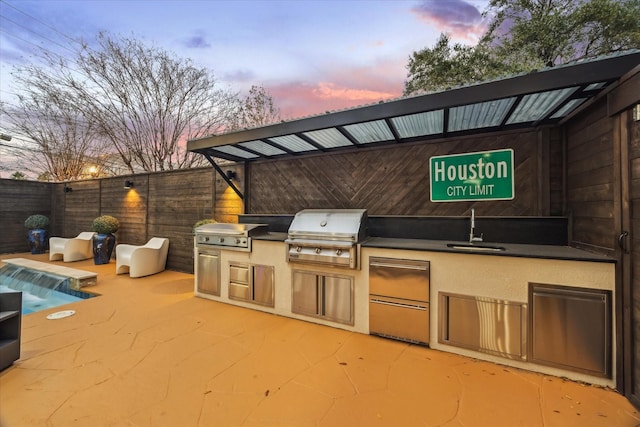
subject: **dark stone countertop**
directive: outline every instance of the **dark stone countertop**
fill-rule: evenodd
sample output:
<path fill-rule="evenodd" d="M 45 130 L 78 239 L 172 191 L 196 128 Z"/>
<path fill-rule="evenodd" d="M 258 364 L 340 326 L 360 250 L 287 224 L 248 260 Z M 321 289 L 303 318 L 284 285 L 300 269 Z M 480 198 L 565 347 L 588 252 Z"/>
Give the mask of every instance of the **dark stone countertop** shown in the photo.
<path fill-rule="evenodd" d="M 362 242 L 362 247 L 423 251 L 444 252 L 455 254 L 465 254 L 532 258 L 566 260 L 615 263 L 615 259 L 606 256 L 567 246 L 553 245 L 543 245 L 523 244 L 480 242 L 473 244 L 477 247 L 492 246 L 504 248 L 504 251 L 488 251 L 480 249 L 457 249 L 447 246 L 448 244 L 469 246 L 469 242 L 459 241 L 392 238 L 382 237 L 371 237 Z M 265 234 L 260 234 L 253 237 L 254 240 L 278 241 L 284 242 L 287 238 L 287 233 L 277 232 L 270 232 Z"/>
<path fill-rule="evenodd" d="M 362 247 L 397 249 L 409 250 L 472 254 L 479 255 L 534 258 L 566 260 L 615 263 L 615 259 L 610 257 L 567 246 L 500 243 L 482 242 L 474 243 L 475 247 L 492 246 L 504 248 L 504 251 L 488 251 L 480 249 L 457 249 L 449 247 L 448 244 L 470 246 L 468 242 L 455 241 L 387 238 L 372 237 L 362 242 Z"/>
<path fill-rule="evenodd" d="M 258 234 L 252 237 L 253 240 L 280 241 L 283 242 L 287 239 L 288 235 L 287 233 L 281 232 L 269 232 L 265 234 Z"/>

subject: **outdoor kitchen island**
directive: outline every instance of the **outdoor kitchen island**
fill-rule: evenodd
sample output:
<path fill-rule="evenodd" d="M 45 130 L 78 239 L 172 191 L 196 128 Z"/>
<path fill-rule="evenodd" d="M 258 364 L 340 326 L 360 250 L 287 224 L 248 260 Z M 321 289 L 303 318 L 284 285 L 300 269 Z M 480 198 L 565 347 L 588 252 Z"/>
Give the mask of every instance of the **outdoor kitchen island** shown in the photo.
<path fill-rule="evenodd" d="M 351 269 L 310 264 L 296 264 L 287 261 L 287 233 L 270 231 L 253 237 L 251 252 L 220 249 L 220 296 L 195 293 L 206 298 L 365 334 L 370 333 L 370 263 L 375 259 L 425 261 L 429 263 L 428 320 L 424 323 L 429 339 L 425 344 L 432 348 L 529 370 L 614 388 L 616 355 L 613 301 L 615 289 L 615 264 L 610 258 L 570 247 L 558 245 L 517 244 L 484 242 L 471 250 L 467 242 L 442 240 L 370 237 L 360 244 L 358 268 Z M 352 310 L 346 319 L 333 319 L 315 314 L 306 314 L 296 310 L 294 300 L 294 276 L 299 273 L 346 279 L 347 290 L 338 297 Z M 271 267 L 273 275 L 273 305 L 267 305 L 230 298 L 229 290 L 235 265 Z"/>

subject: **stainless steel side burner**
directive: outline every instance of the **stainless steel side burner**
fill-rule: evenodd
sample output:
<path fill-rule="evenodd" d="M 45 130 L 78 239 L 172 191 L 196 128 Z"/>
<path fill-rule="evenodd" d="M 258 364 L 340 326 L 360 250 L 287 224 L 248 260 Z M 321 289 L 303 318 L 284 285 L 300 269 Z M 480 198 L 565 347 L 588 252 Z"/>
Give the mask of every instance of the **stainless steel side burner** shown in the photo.
<path fill-rule="evenodd" d="M 363 209 L 346 209 L 342 210 L 318 209 L 309 209 L 300 211 L 296 214 L 288 230 L 288 238 L 285 242 L 288 246 L 287 262 L 293 262 L 319 264 L 329 266 L 354 269 L 359 268 L 359 243 L 367 237 L 368 229 L 368 220 L 367 211 Z"/>

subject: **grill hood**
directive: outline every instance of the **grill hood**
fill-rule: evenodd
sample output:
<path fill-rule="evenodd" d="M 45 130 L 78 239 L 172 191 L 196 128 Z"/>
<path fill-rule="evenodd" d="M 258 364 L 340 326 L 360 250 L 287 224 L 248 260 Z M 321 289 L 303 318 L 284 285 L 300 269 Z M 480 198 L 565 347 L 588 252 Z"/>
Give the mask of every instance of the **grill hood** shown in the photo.
<path fill-rule="evenodd" d="M 309 263 L 333 267 L 339 267 L 355 269 L 359 267 L 359 260 L 360 242 L 367 237 L 368 229 L 368 219 L 366 210 L 361 209 L 333 210 L 310 209 L 297 212 L 289 228 L 287 243 L 288 249 L 287 262 Z"/>
<path fill-rule="evenodd" d="M 308 209 L 297 212 L 289 228 L 288 233 L 289 240 L 323 240 L 338 241 L 356 243 L 361 241 L 367 236 L 368 222 L 367 211 L 364 209 L 347 209 L 341 210 L 319 209 Z"/>

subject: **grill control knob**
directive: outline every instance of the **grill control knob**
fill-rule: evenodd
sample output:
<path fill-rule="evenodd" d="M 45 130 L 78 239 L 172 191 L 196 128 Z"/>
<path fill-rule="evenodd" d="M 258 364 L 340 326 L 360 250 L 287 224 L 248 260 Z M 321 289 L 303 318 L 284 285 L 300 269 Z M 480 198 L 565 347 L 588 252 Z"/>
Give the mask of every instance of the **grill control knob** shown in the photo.
<path fill-rule="evenodd" d="M 237 241 L 234 243 L 239 244 L 241 243 L 241 241 L 239 238 L 235 240 Z"/>
<path fill-rule="evenodd" d="M 321 250 L 320 248 L 315 248 L 315 252 L 316 254 L 320 254 Z"/>
<path fill-rule="evenodd" d="M 205 237 L 204 239 L 206 243 L 207 242 L 209 241 L 209 237 Z"/>
<path fill-rule="evenodd" d="M 297 252 L 301 252 L 302 248 L 299 246 L 297 246 L 296 249 Z"/>
<path fill-rule="evenodd" d="M 343 251 L 341 250 L 343 249 L 337 249 L 336 251 L 336 255 L 339 256 L 341 255 Z"/>
<path fill-rule="evenodd" d="M 224 238 L 220 238 L 220 243 L 223 243 L 224 242 Z"/>

